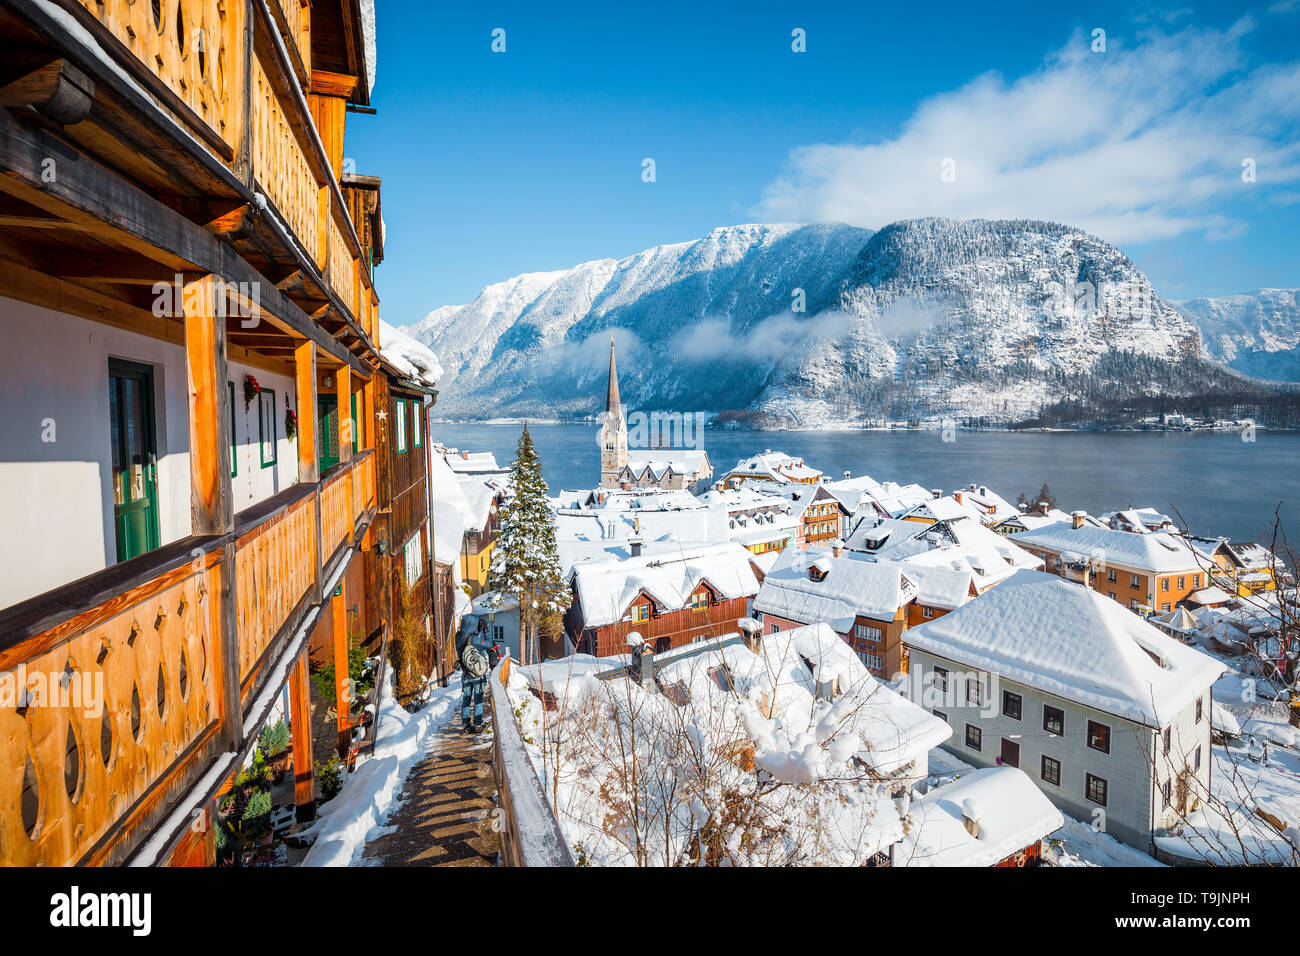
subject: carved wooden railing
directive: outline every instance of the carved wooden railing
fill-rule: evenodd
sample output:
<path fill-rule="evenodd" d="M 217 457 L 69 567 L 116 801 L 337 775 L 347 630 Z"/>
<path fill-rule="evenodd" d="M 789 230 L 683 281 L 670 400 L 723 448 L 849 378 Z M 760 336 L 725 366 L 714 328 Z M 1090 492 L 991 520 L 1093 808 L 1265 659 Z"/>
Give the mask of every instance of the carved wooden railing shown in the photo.
<path fill-rule="evenodd" d="M 328 221 L 328 276 L 331 285 L 338 294 L 350 311 L 356 312 L 356 294 L 357 276 L 352 255 L 336 216 L 330 215 Z"/>
<path fill-rule="evenodd" d="M 283 624 L 312 589 L 317 565 L 315 497 L 311 486 L 297 486 L 289 491 L 271 514 L 237 536 L 236 543 L 236 611 L 241 699 L 245 701 L 254 688 L 254 679 L 265 652 Z"/>
<path fill-rule="evenodd" d="M 260 62 L 254 59 L 252 67 L 250 128 L 252 132 L 251 147 L 252 170 L 256 185 L 270 200 L 281 217 L 296 235 L 306 252 L 321 263 L 320 215 L 322 199 L 319 185 L 272 85 Z"/>
<path fill-rule="evenodd" d="M 323 558 L 328 561 L 342 543 L 352 537 L 355 518 L 350 484 L 351 478 L 356 469 L 354 465 L 340 465 L 335 472 L 322 481 L 320 495 L 321 519 L 321 542 Z"/>
<path fill-rule="evenodd" d="M 121 847 L 166 808 L 172 790 L 189 782 L 205 761 L 204 746 L 216 732 L 220 716 L 220 595 L 223 567 L 220 540 L 191 538 L 116 566 L 11 608 L 4 613 L 0 652 L 0 677 L 9 693 L 0 694 L 0 866 L 119 862 Z"/>
<path fill-rule="evenodd" d="M 239 138 L 245 54 L 245 4 L 229 0 L 76 0 L 113 34 L 145 67 L 156 75 L 190 110 L 231 147 Z"/>
<path fill-rule="evenodd" d="M 310 40 L 311 12 L 308 0 L 269 0 L 269 6 L 287 44 L 296 56 L 306 74 L 309 78 L 311 70 L 311 44 Z"/>

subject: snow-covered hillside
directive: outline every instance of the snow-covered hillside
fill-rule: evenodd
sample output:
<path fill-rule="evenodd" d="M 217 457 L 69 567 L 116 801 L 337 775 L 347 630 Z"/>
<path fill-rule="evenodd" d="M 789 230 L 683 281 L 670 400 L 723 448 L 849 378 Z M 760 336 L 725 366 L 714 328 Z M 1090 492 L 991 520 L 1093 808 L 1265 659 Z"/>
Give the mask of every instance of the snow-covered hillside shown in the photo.
<path fill-rule="evenodd" d="M 1216 298 L 1200 298 L 1171 304 L 1200 328 L 1207 353 L 1212 357 L 1242 372 L 1259 378 L 1286 381 L 1300 381 L 1300 290 L 1264 289 L 1249 293 Z"/>
<path fill-rule="evenodd" d="M 620 260 L 597 260 L 563 271 L 525 274 L 488 287 L 469 305 L 437 308 L 409 330 L 432 347 L 446 368 L 438 407 L 446 415 L 473 418 L 506 415 L 563 418 L 594 413 L 602 400 L 609 337 L 617 339 L 623 398 L 631 408 L 704 411 L 757 410 L 780 422 L 814 425 L 873 417 L 976 416 L 997 421 L 1020 420 L 1086 386 L 1107 394 L 1190 394 L 1200 386 L 1200 342 L 1194 323 L 1157 297 L 1143 273 L 1116 248 L 1077 229 L 1047 222 L 920 219 L 891 224 L 878 232 L 842 225 L 742 225 L 715 229 L 700 240 L 656 247 Z"/>

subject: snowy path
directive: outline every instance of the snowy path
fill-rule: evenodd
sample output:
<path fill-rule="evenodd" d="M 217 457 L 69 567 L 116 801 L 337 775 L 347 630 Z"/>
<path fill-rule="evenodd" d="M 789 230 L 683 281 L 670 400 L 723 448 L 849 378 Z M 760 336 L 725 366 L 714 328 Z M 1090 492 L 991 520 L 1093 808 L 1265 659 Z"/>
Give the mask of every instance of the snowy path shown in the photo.
<path fill-rule="evenodd" d="M 435 729 L 426 757 L 407 775 L 397 810 L 387 819 L 383 834 L 368 843 L 361 858 L 362 865 L 401 866 L 496 866 L 498 861 L 499 839 L 491 829 L 490 814 L 495 807 L 495 780 L 491 760 L 491 734 L 469 735 L 461 732 L 457 723 L 452 720 Z"/>

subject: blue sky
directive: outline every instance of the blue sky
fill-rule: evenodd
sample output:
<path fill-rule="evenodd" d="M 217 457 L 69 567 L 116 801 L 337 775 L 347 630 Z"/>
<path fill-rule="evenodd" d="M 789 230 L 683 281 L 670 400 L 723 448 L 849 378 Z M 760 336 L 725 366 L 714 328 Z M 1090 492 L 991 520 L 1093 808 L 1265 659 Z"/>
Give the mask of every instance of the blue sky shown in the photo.
<path fill-rule="evenodd" d="M 377 116 L 351 115 L 345 152 L 360 172 L 381 176 L 388 245 L 377 275 L 386 321 L 407 325 L 438 305 L 468 303 L 489 282 L 701 236 L 715 226 L 754 221 L 846 221 L 869 227 L 921 215 L 1046 218 L 1077 224 L 1116 243 L 1148 273 L 1161 295 L 1176 299 L 1300 283 L 1300 0 L 1135 7 L 1130 3 L 1007 3 L 986 14 L 966 3 L 746 4 L 446 4 L 417 0 L 378 0 Z M 491 52 L 493 28 L 505 29 L 506 53 Z M 794 28 L 806 31 L 806 53 L 790 50 Z M 645 157 L 656 160 L 656 182 L 641 181 Z M 1244 158 L 1255 159 L 1256 181 L 1241 181 Z M 940 165 L 950 158 L 957 181 L 943 182 Z M 1105 29 L 1106 51 L 1092 51 L 1096 28 Z"/>

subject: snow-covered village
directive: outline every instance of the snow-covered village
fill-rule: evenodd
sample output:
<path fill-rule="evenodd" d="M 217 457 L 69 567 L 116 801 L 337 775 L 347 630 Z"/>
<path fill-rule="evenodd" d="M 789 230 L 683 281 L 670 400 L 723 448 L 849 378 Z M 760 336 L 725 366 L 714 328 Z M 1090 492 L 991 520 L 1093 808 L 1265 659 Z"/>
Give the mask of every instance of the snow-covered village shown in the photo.
<path fill-rule="evenodd" d="M 1300 1 L 1050 5 L 1014 0 L 995 14 L 951 0 L 927 6 L 751 3 L 646 8 L 422 3 L 417 0 L 0 0 L 0 491 L 11 504 L 0 548 L 0 871 L 18 933 L 80 930 L 192 940 L 200 900 L 263 879 L 289 923 L 400 930 L 411 920 L 444 945 L 511 921 L 484 921 L 509 877 L 474 871 L 543 868 L 576 884 L 594 867 L 631 882 L 646 868 L 763 869 L 765 882 L 868 868 L 904 927 L 952 896 L 997 914 L 1047 912 L 1086 933 L 1147 928 L 1224 932 L 1287 925 L 1290 888 L 1275 872 L 1300 865 L 1300 503 Z M 423 919 L 428 893 L 470 904 L 462 921 Z M 788 901 L 817 898 L 794 884 L 763 886 Z"/>

